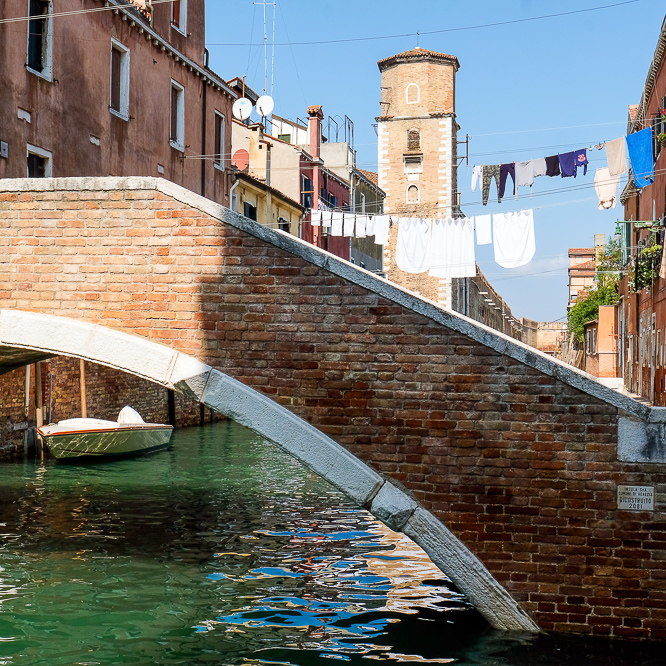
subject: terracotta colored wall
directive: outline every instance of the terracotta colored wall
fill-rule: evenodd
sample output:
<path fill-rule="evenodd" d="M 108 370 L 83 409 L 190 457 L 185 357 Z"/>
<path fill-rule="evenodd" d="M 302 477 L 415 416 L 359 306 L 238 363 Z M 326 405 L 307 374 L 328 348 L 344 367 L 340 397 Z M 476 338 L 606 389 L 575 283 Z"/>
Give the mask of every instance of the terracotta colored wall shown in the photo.
<path fill-rule="evenodd" d="M 0 195 L 1 245 L 9 260 L 0 266 L 0 307 L 29 309 L 77 318 L 147 337 L 196 356 L 279 401 L 377 469 L 403 483 L 467 545 L 545 630 L 666 640 L 666 581 L 664 574 L 666 472 L 663 466 L 623 463 L 617 460 L 617 409 L 402 306 L 154 190 L 143 191 L 8 193 Z M 624 512 L 616 509 L 615 492 L 618 484 L 653 485 L 657 488 L 655 512 Z"/>
<path fill-rule="evenodd" d="M 650 289 L 643 289 L 636 295 L 632 294 L 626 279 L 620 282 L 620 294 L 627 302 L 631 302 L 631 317 L 626 319 L 626 334 L 624 342 L 623 366 L 626 387 L 648 399 L 654 396 L 654 404 L 666 406 L 666 366 L 660 354 L 656 355 L 640 353 L 642 348 L 637 344 L 638 354 L 634 354 L 631 365 L 627 360 L 629 342 L 628 335 L 646 337 L 648 325 L 652 328 L 651 314 L 655 314 L 655 331 L 660 331 L 660 342 L 662 346 L 666 337 L 666 279 L 657 279 Z M 653 211 L 657 218 L 666 214 L 666 147 L 662 147 L 654 165 L 655 175 L 654 182 L 644 188 L 635 196 L 628 198 L 624 204 L 624 220 L 653 220 Z M 663 39 L 655 53 L 655 62 L 662 61 L 655 74 L 653 87 L 645 108 L 644 120 L 637 129 L 639 130 L 651 125 L 653 117 L 663 108 L 663 101 L 666 94 L 666 59 L 660 51 L 663 47 Z M 640 240 L 648 236 L 648 231 L 632 229 L 631 245 L 634 249 Z M 633 280 L 633 269 L 627 279 Z M 654 375 L 650 367 L 654 365 Z M 640 324 L 641 317 L 645 325 Z M 635 256 L 635 248 L 631 254 Z"/>
<path fill-rule="evenodd" d="M 134 24 L 111 10 L 53 18 L 53 81 L 47 81 L 26 70 L 27 22 L 0 24 L 0 139 L 8 143 L 9 158 L 0 158 L 0 178 L 26 177 L 26 152 L 28 143 L 53 153 L 53 176 L 161 176 L 202 194 L 202 164 L 205 169 L 205 196 L 228 206 L 228 176 L 214 167 L 212 160 L 187 159 L 202 154 L 203 98 L 205 88 L 206 104 L 206 155 L 214 152 L 214 113 L 216 109 L 226 116 L 226 146 L 231 146 L 231 98 L 215 87 L 204 85 L 202 79 L 141 34 L 143 22 L 137 16 Z M 155 16 L 157 31 L 202 66 L 203 62 L 203 0 L 189 0 L 188 38 L 170 28 L 170 5 L 157 5 Z M 129 122 L 110 113 L 110 65 L 112 36 L 130 50 Z M 185 152 L 172 148 L 169 144 L 171 79 L 185 87 Z M 27 0 L 4 0 L 0 5 L 0 17 L 24 16 L 28 5 Z M 98 9 L 103 5 L 95 0 L 61 0 L 56 7 L 57 12 L 85 9 Z M 18 118 L 19 108 L 31 113 L 30 123 Z M 91 136 L 99 139 L 99 145 L 91 144 Z M 164 174 L 158 173 L 158 164 L 164 168 Z"/>

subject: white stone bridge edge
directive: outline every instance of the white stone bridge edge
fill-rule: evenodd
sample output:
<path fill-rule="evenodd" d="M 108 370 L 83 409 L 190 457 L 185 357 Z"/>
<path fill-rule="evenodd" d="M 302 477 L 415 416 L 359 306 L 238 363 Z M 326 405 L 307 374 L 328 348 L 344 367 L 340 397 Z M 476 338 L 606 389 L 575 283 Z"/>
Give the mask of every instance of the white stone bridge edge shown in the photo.
<path fill-rule="evenodd" d="M 503 630 L 537 632 L 539 628 L 477 558 L 434 516 L 404 491 L 377 473 L 330 438 L 268 397 L 196 359 L 140 337 L 64 317 L 12 310 L 0 310 L 0 345 L 14 348 L 80 358 L 132 374 L 188 395 L 265 437 L 329 482 L 393 530 L 403 532 L 423 549 L 493 627 Z"/>

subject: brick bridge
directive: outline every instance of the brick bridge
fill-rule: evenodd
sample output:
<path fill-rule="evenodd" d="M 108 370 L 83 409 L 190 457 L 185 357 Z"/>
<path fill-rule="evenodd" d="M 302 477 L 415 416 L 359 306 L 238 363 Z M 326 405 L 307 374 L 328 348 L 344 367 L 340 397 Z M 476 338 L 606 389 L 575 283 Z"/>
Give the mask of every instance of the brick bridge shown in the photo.
<path fill-rule="evenodd" d="M 394 529 L 401 530 L 419 544 L 495 627 L 514 630 L 548 630 L 666 640 L 666 446 L 664 409 L 649 408 L 524 345 L 422 299 L 284 233 L 265 228 L 166 181 L 151 178 L 0 180 L 0 346 L 5 370 L 51 354 L 81 357 L 178 389 L 259 432 L 308 465 Z M 618 486 L 646 486 L 654 490 L 654 505 L 639 511 L 618 509 Z"/>

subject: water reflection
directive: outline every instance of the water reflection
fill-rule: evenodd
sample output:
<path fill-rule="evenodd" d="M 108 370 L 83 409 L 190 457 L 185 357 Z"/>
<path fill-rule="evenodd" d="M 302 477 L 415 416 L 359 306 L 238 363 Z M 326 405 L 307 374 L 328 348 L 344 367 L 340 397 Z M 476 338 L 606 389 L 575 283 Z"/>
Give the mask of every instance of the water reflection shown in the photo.
<path fill-rule="evenodd" d="M 0 466 L 0 664 L 58 665 L 63 664 L 310 664 L 353 663 L 561 664 L 662 663 L 647 647 L 593 642 L 494 633 L 416 546 L 403 536 L 392 533 L 300 465 L 236 424 L 225 423 L 209 428 L 176 432 L 172 449 L 147 458 L 86 466 L 26 463 Z"/>

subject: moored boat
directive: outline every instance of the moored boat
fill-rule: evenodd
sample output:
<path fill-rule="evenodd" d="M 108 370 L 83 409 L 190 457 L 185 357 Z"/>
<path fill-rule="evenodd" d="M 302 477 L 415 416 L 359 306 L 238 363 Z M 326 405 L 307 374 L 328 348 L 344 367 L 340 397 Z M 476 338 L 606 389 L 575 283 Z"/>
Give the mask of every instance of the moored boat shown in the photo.
<path fill-rule="evenodd" d="M 127 405 L 121 411 L 116 421 L 88 418 L 76 418 L 63 420 L 57 423 L 39 427 L 37 431 L 53 455 L 58 459 L 91 458 L 99 459 L 143 454 L 166 448 L 171 438 L 173 426 L 165 424 L 145 423 L 139 414 Z"/>

